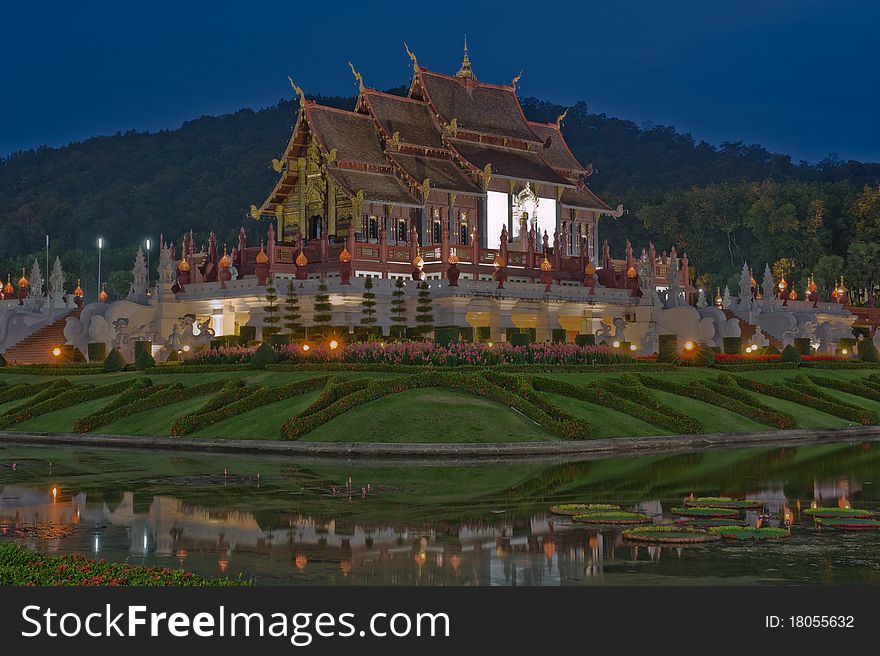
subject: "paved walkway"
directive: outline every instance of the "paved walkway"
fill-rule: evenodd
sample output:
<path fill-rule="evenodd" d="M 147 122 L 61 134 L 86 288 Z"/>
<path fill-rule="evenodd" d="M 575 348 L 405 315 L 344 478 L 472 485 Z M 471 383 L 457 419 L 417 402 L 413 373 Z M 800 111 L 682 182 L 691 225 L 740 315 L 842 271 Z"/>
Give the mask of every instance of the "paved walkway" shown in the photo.
<path fill-rule="evenodd" d="M 495 443 L 321 443 L 302 441 L 260 440 L 240 440 L 209 438 L 184 438 L 64 433 L 0 432 L 0 444 L 6 443 L 171 450 L 292 456 L 318 458 L 429 460 L 433 462 L 462 460 L 557 459 L 590 459 L 622 455 L 697 451 L 735 447 L 790 446 L 830 442 L 880 440 L 880 426 L 857 426 L 848 428 L 775 430 L 749 433 L 723 433 L 563 441 Z"/>

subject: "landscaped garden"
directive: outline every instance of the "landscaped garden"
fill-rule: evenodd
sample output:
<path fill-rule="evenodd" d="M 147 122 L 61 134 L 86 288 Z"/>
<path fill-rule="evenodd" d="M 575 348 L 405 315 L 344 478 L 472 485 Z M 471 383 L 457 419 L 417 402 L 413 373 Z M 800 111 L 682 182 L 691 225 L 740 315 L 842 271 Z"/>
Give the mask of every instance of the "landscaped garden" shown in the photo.
<path fill-rule="evenodd" d="M 0 368 L 0 427 L 6 430 L 353 442 L 495 442 L 758 431 L 793 428 L 827 428 L 880 424 L 880 372 L 873 363 L 838 358 L 776 363 L 758 357 L 750 365 L 718 363 L 704 367 L 658 363 L 653 359 L 636 359 L 610 348 L 564 344 L 497 345 L 460 343 L 443 346 L 424 342 L 301 345 L 214 348 L 181 362 L 142 367 L 123 364 L 111 351 L 103 365 L 11 366 Z"/>

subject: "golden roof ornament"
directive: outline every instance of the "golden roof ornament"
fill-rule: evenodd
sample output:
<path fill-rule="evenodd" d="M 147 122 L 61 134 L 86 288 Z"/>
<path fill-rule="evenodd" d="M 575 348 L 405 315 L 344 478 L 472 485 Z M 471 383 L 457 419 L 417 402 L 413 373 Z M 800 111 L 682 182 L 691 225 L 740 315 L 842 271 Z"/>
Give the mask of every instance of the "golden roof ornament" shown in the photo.
<path fill-rule="evenodd" d="M 795 289 L 792 289 L 790 293 L 789 294 L 789 299 L 792 300 L 797 300 L 798 295 Z"/>
<path fill-rule="evenodd" d="M 720 292 L 720 287 L 716 288 L 715 304 L 716 306 L 721 307 L 723 303 L 723 298 Z"/>
<path fill-rule="evenodd" d="M 307 266 L 308 260 L 301 247 L 301 249 L 295 260 L 296 265 L 301 268 Z"/>
<path fill-rule="evenodd" d="M 456 265 L 459 263 L 459 259 L 455 250 L 456 249 L 452 249 L 447 261 L 449 265 Z"/>
<path fill-rule="evenodd" d="M 351 255 L 345 245 L 340 253 L 339 258 L 340 262 L 344 263 L 348 263 L 352 260 Z"/>
<path fill-rule="evenodd" d="M 7 282 L 3 290 L 4 294 L 14 294 L 15 290 L 11 283 L 11 275 L 7 272 Z"/>
<path fill-rule="evenodd" d="M 285 159 L 271 159 L 271 165 L 273 169 L 276 173 L 280 173 L 284 167 L 285 163 Z"/>
<path fill-rule="evenodd" d="M 352 72 L 359 85 L 359 93 L 363 95 L 365 88 L 362 75 L 357 71 L 351 62 L 348 62 Z"/>
<path fill-rule="evenodd" d="M 788 287 L 788 283 L 787 282 L 783 276 L 778 284 L 778 288 L 782 291 L 783 291 Z"/>
<path fill-rule="evenodd" d="M 417 61 L 416 56 L 412 53 L 408 47 L 405 41 L 404 44 L 407 54 L 411 60 L 413 65 L 414 72 L 416 73 L 420 72 L 420 68 Z"/>
<path fill-rule="evenodd" d="M 260 248 L 260 252 L 256 256 L 255 261 L 259 264 L 264 264 L 268 263 L 268 257 L 264 249 L 263 241 L 261 239 Z"/>
<path fill-rule="evenodd" d="M 417 248 L 417 252 L 415 257 L 412 262 L 413 267 L 420 269 L 424 266 L 424 260 L 421 254 L 420 249 Z"/>
<path fill-rule="evenodd" d="M 590 259 L 585 267 L 585 273 L 587 276 L 591 276 L 595 275 L 596 271 L 596 267 L 594 263 Z"/>
<path fill-rule="evenodd" d="M 182 272 L 186 272 L 190 271 L 190 265 L 187 260 L 184 258 L 179 262 L 177 269 L 178 267 L 178 271 Z"/>
<path fill-rule="evenodd" d="M 300 87 L 295 84 L 290 75 L 288 75 L 289 82 L 299 97 L 299 104 L 300 108 L 304 107 L 306 101 L 304 93 Z"/>
<path fill-rule="evenodd" d="M 497 268 L 502 268 L 506 265 L 505 264 L 504 260 L 500 257 L 500 254 L 496 254 L 496 255 L 493 261 L 493 265 Z"/>
<path fill-rule="evenodd" d="M 249 216 L 255 220 L 259 220 L 261 216 L 260 210 L 257 206 L 252 204 L 249 209 Z"/>
<path fill-rule="evenodd" d="M 811 293 L 816 292 L 818 288 L 814 278 L 812 274 L 811 275 L 808 284 L 808 291 Z"/>
<path fill-rule="evenodd" d="M 560 128 L 562 122 L 566 117 L 569 111 L 569 108 L 566 108 L 563 112 L 563 113 L 558 116 L 555 122 L 557 128 Z"/>
<path fill-rule="evenodd" d="M 224 243 L 224 252 L 222 256 L 219 261 L 219 266 L 224 269 L 228 269 L 231 265 L 231 260 L 227 252 L 227 247 Z"/>
<path fill-rule="evenodd" d="M 521 70 L 512 80 L 511 85 L 514 91 L 516 91 L 516 87 L 523 74 L 524 70 Z"/>
<path fill-rule="evenodd" d="M 632 279 L 636 278 L 638 274 L 636 269 L 634 266 L 630 266 L 626 273 L 627 277 L 627 278 Z"/>
<path fill-rule="evenodd" d="M 464 41 L 464 54 L 460 70 L 456 73 L 456 77 L 464 79 L 476 80 L 476 78 L 472 68 L 468 53 L 467 38 L 465 34 Z"/>
<path fill-rule="evenodd" d="M 78 277 L 77 284 L 77 285 L 73 292 L 74 297 L 82 297 L 84 296 L 84 292 L 82 288 L 81 287 L 81 281 Z"/>
<path fill-rule="evenodd" d="M 100 293 L 99 294 L 98 298 L 99 302 L 103 303 L 107 301 L 108 299 L 108 295 L 104 288 L 105 286 L 103 282 L 102 284 L 102 288 Z"/>
<path fill-rule="evenodd" d="M 546 251 L 542 263 L 541 261 L 540 268 L 542 272 L 548 272 L 552 270 L 552 265 L 547 256 Z"/>
<path fill-rule="evenodd" d="M 749 274 L 750 286 L 752 287 L 756 287 L 757 283 L 754 277 L 751 269 L 749 269 Z"/>
<path fill-rule="evenodd" d="M 26 268 L 22 267 L 22 275 L 20 279 L 18 280 L 18 284 L 19 288 L 27 288 L 29 284 L 28 280 L 25 276 L 25 269 Z"/>

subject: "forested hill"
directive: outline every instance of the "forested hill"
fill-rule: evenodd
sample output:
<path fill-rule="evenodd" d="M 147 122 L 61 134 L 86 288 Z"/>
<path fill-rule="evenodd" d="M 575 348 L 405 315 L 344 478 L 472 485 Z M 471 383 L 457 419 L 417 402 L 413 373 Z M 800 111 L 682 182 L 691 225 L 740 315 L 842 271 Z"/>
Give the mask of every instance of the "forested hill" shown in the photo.
<path fill-rule="evenodd" d="M 661 250 L 674 244 L 689 251 L 698 271 L 713 273 L 712 283 L 728 280 L 746 258 L 759 267 L 787 256 L 801 269 L 812 268 L 825 249 L 845 256 L 852 241 L 880 235 L 876 225 L 880 202 L 868 200 L 867 218 L 859 217 L 858 198 L 866 184 L 875 188 L 880 177 L 880 165 L 827 159 L 815 165 L 792 162 L 788 156 L 771 153 L 761 147 L 728 142 L 717 147 L 665 126 L 641 127 L 630 121 L 589 112 L 584 102 L 570 109 L 562 130 L 578 159 L 595 166 L 590 185 L 613 206 L 622 201 L 629 211 L 621 220 L 603 219 L 601 230 L 611 237 L 617 255 L 629 235 L 639 249 L 652 237 Z M 151 133 L 129 132 L 91 139 L 61 148 L 43 148 L 14 154 L 0 162 L 0 272 L 17 270 L 29 254 L 40 253 L 48 232 L 70 275 L 90 276 L 96 235 L 105 236 L 109 271 L 130 267 L 130 257 L 139 239 L 163 233 L 177 241 L 182 233 L 191 229 L 200 237 L 215 229 L 221 242 L 232 241 L 241 224 L 253 231 L 257 226 L 245 215 L 250 203 L 260 204 L 277 179 L 268 162 L 282 153 L 295 122 L 296 102 L 285 101 L 259 112 L 245 109 L 230 115 L 195 119 L 174 130 Z M 532 120 L 553 121 L 565 108 L 531 98 L 523 100 L 524 113 Z M 323 97 L 319 102 L 349 108 L 353 98 Z"/>

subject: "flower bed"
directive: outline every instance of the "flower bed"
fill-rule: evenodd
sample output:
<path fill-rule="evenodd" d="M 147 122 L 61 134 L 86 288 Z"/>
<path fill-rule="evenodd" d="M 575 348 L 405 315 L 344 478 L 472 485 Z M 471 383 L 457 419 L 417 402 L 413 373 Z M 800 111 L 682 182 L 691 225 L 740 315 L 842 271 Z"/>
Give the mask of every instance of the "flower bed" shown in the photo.
<path fill-rule="evenodd" d="M 843 530 L 875 530 L 880 529 L 880 521 L 868 518 L 816 518 L 816 524 L 822 527 Z"/>
<path fill-rule="evenodd" d="M 710 532 L 727 539 L 744 540 L 762 540 L 781 539 L 790 537 L 791 533 L 788 529 L 768 527 L 756 528 L 745 526 L 730 525 L 726 526 L 717 526 L 709 528 Z"/>
<path fill-rule="evenodd" d="M 623 536 L 626 540 L 641 542 L 683 544 L 694 544 L 721 540 L 720 536 L 698 528 L 682 526 L 644 526 L 623 531 Z"/>
<path fill-rule="evenodd" d="M 704 497 L 690 498 L 684 498 L 684 506 L 689 507 L 720 508 L 727 509 L 758 509 L 763 508 L 765 502 L 757 500 L 737 499 L 729 497 Z"/>
<path fill-rule="evenodd" d="M 549 511 L 554 514 L 573 516 L 573 515 L 582 514 L 588 511 L 616 511 L 621 510 L 620 506 L 615 504 L 595 503 L 572 503 L 568 504 L 562 504 L 550 506 Z"/>
<path fill-rule="evenodd" d="M 808 508 L 803 511 L 804 514 L 815 518 L 874 518 L 874 513 L 869 510 L 864 509 L 850 508 L 843 509 L 835 507 L 820 507 L 816 508 Z"/>
<path fill-rule="evenodd" d="M 651 521 L 646 514 L 616 510 L 606 510 L 604 511 L 596 511 L 573 515 L 572 519 L 577 522 L 594 524 L 615 525 L 627 525 L 644 524 Z"/>
<path fill-rule="evenodd" d="M 134 566 L 127 563 L 112 563 L 90 560 L 79 554 L 60 556 L 49 556 L 28 551 L 12 543 L 0 544 L 0 586 L 180 586 L 236 586 L 249 585 L 248 581 L 225 578 L 207 579 L 182 570 L 174 570 L 163 567 L 148 567 Z"/>
<path fill-rule="evenodd" d="M 718 518 L 734 518 L 739 516 L 739 510 L 732 508 L 698 507 L 671 508 L 673 514 L 685 517 Z"/>

